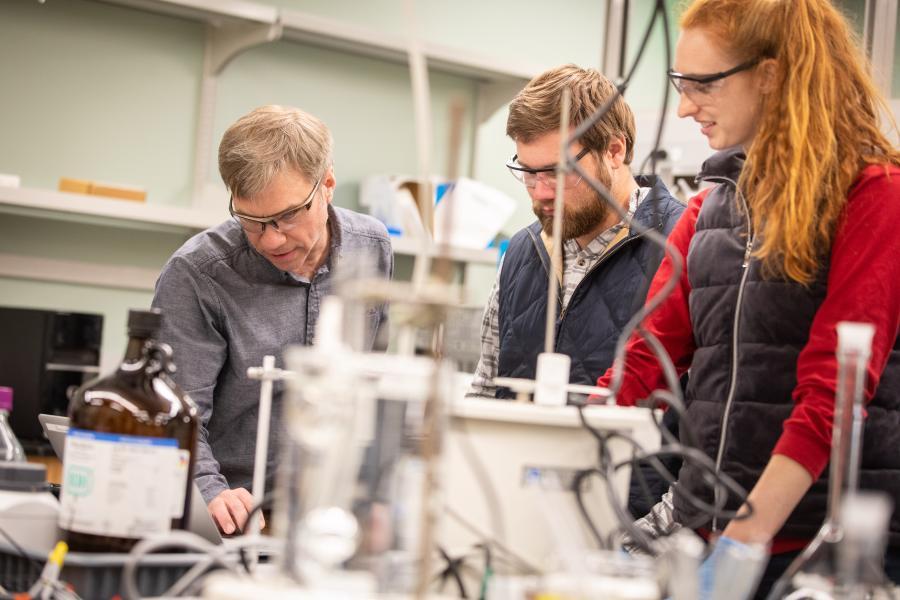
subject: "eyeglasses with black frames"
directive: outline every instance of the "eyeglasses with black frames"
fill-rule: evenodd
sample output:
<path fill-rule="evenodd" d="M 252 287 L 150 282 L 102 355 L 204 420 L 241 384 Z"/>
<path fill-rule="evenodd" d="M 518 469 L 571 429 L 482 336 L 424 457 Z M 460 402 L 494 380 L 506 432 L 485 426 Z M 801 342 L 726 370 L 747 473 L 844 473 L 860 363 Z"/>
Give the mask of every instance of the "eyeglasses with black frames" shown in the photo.
<path fill-rule="evenodd" d="M 689 75 L 676 72 L 671 69 L 668 72 L 668 78 L 676 90 L 680 94 L 686 94 L 692 98 L 702 98 L 707 97 L 720 87 L 717 83 L 726 78 L 737 73 L 750 69 L 756 66 L 762 60 L 759 58 L 755 58 L 726 71 L 713 74 L 703 75 Z"/>
<path fill-rule="evenodd" d="M 539 181 L 550 187 L 556 187 L 557 177 L 556 166 L 535 169 L 523 166 L 518 161 L 518 156 L 513 154 L 513 157 L 505 164 L 515 178 L 523 183 L 528 188 L 534 188 Z M 569 189 L 578 185 L 583 177 L 574 172 L 566 172 L 564 182 L 564 188 Z M 587 148 L 583 148 L 574 158 L 575 163 L 579 161 L 591 151 Z"/>
<path fill-rule="evenodd" d="M 233 196 L 230 201 L 229 210 L 231 215 L 247 233 L 258 234 L 263 234 L 268 225 L 282 233 L 288 232 L 298 226 L 302 220 L 301 216 L 310 210 L 316 193 L 319 188 L 322 177 L 320 177 L 310 193 L 302 203 L 288 208 L 275 215 L 267 217 L 256 217 L 242 214 L 235 211 L 233 205 Z"/>

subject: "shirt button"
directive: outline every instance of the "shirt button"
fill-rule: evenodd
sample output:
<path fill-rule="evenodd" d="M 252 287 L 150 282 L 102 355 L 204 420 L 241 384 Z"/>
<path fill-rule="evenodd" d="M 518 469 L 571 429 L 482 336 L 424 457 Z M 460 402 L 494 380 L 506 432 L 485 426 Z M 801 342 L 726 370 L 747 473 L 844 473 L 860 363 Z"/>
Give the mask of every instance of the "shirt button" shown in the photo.
<path fill-rule="evenodd" d="M 577 261 L 577 264 L 580 266 L 584 266 L 585 262 L 586 262 L 585 259 L 582 258 Z"/>

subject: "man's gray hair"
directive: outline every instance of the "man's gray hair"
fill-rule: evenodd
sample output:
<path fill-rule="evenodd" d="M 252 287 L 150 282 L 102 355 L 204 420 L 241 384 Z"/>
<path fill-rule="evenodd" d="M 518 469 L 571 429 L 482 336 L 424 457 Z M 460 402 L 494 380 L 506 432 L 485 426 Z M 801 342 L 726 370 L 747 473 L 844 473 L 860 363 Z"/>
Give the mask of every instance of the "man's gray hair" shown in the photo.
<path fill-rule="evenodd" d="M 228 128 L 220 143 L 218 157 L 220 174 L 230 193 L 235 197 L 251 199 L 264 190 L 276 174 L 287 168 L 293 169 L 312 182 L 318 180 L 332 163 L 332 136 L 326 125 L 316 117 L 297 108 L 272 105 L 266 105 L 255 109 L 241 118 Z"/>

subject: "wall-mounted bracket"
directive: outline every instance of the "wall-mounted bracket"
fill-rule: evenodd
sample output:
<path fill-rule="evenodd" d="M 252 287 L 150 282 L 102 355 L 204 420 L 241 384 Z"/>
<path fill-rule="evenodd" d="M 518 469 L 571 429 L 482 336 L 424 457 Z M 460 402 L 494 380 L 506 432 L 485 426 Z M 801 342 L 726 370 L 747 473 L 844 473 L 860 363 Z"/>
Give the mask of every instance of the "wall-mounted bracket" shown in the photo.
<path fill-rule="evenodd" d="M 207 25 L 206 51 L 204 65 L 204 75 L 219 75 L 227 64 L 235 57 L 246 50 L 255 46 L 275 41 L 281 38 L 283 30 L 280 18 L 271 23 L 226 23 L 219 25 Z"/>
<path fill-rule="evenodd" d="M 194 156 L 193 205 L 197 208 L 217 207 L 221 200 L 215 190 L 207 192 L 208 185 L 209 159 L 212 149 L 212 139 L 218 76 L 232 59 L 241 53 L 255 46 L 276 41 L 281 38 L 283 30 L 281 21 L 277 14 L 273 13 L 273 23 L 231 22 L 207 25 L 203 72 L 199 101 L 195 151 Z"/>

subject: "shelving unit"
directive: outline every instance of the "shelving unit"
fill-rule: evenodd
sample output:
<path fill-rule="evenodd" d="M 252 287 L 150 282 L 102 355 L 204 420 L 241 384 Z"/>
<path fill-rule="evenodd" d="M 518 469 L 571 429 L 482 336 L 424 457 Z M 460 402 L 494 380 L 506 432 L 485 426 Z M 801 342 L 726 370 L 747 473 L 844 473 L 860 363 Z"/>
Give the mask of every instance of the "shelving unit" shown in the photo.
<path fill-rule="evenodd" d="M 183 231 L 187 233 L 204 229 L 214 225 L 228 217 L 227 209 L 220 212 L 119 200 L 87 195 L 30 188 L 0 187 L 0 211 L 32 216 L 83 219 L 102 224 L 143 229 L 157 229 Z"/>
<path fill-rule="evenodd" d="M 498 250 L 493 248 L 487 249 L 477 249 L 452 247 L 448 250 L 444 247 L 433 247 L 430 248 L 430 256 L 436 256 L 440 252 L 449 254 L 450 259 L 458 262 L 476 264 L 496 265 L 498 258 Z M 418 251 L 418 244 L 416 241 L 404 238 L 392 237 L 391 240 L 394 253 L 401 255 L 415 255 Z"/>
<path fill-rule="evenodd" d="M 283 9 L 244 0 L 97 0 L 103 2 L 206 23 L 214 27 L 243 24 L 275 26 L 280 22 L 282 29 L 281 39 L 319 46 L 405 64 L 407 60 L 406 40 L 402 37 L 295 10 Z M 423 47 L 423 52 L 430 68 L 441 71 L 469 77 L 487 83 L 511 81 L 524 85 L 538 70 L 525 65 L 513 65 L 473 53 L 464 49 L 426 43 Z"/>
<path fill-rule="evenodd" d="M 194 154 L 194 181 L 191 206 L 186 207 L 119 200 L 43 189 L 0 187 L 0 213 L 22 215 L 46 219 L 59 219 L 118 228 L 168 232 L 190 235 L 219 223 L 228 217 L 226 206 L 206 182 L 212 150 L 212 124 L 215 110 L 218 76 L 236 55 L 256 45 L 282 40 L 311 45 L 401 64 L 408 63 L 406 38 L 320 16 L 244 0 L 94 0 L 106 4 L 199 22 L 206 26 L 206 41 Z M 482 122 L 522 87 L 538 69 L 498 60 L 463 49 L 423 42 L 421 48 L 430 69 L 473 79 L 477 87 L 476 122 Z M 127 269 L 103 264 L 42 259 L 4 253 L 0 258 L 0 276 L 36 279 L 135 290 L 151 290 L 157 274 L 153 269 Z M 498 252 L 493 249 L 480 250 L 451 248 L 448 255 L 459 264 L 496 265 Z M 419 247 L 414 240 L 391 238 L 396 255 L 415 255 Z M 438 251 L 433 246 L 429 252 L 435 256 Z"/>
<path fill-rule="evenodd" d="M 165 206 L 38 189 L 0 187 L 0 212 L 47 218 L 58 218 L 120 228 L 182 232 L 187 236 L 220 223 L 228 217 L 227 211 L 216 212 Z M 143 291 L 152 291 L 159 271 L 151 269 L 31 257 L 0 253 L 0 276 Z M 479 250 L 463 248 L 451 248 L 448 255 L 458 263 L 496 265 L 498 254 L 496 249 Z M 418 252 L 418 243 L 413 240 L 391 237 L 394 254 L 412 256 Z M 438 249 L 433 246 L 430 250 L 432 257 L 438 253 Z"/>
<path fill-rule="evenodd" d="M 102 2 L 206 23 L 206 41 L 194 155 L 193 205 L 204 209 L 212 204 L 208 196 L 207 176 L 212 148 L 213 124 L 218 76 L 233 58 L 251 47 L 283 39 L 403 64 L 408 64 L 407 38 L 294 10 L 277 8 L 244 0 L 95 0 Z M 501 106 L 510 100 L 538 70 L 524 65 L 509 64 L 459 48 L 454 48 L 426 42 L 420 46 L 428 68 L 471 78 L 477 82 L 477 97 L 474 109 L 476 122 L 483 123 Z M 473 146 L 469 160 L 474 161 L 476 152 Z"/>

